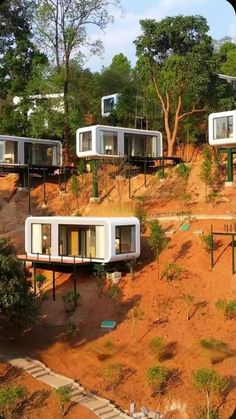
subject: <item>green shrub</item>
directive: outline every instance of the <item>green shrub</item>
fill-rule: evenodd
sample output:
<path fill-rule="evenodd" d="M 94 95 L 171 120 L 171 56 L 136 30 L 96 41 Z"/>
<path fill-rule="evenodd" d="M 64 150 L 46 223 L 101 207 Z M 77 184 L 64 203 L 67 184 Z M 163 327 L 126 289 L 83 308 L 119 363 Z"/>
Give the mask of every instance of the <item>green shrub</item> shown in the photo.
<path fill-rule="evenodd" d="M 70 340 L 75 336 L 76 332 L 76 328 L 77 328 L 75 323 L 71 321 L 70 321 L 66 324 L 65 329 L 65 335 L 68 340 Z"/>
<path fill-rule="evenodd" d="M 75 309 L 78 301 L 80 297 L 80 293 L 78 292 L 70 291 L 63 295 L 62 298 L 64 305 L 65 311 L 68 313 L 73 312 Z"/>
<path fill-rule="evenodd" d="M 56 394 L 58 395 L 60 402 L 60 403 L 63 408 L 65 404 L 70 402 L 72 397 L 72 387 L 70 386 L 64 386 L 56 389 Z"/>
<path fill-rule="evenodd" d="M 143 206 L 139 205 L 138 205 L 135 210 L 135 216 L 139 219 L 140 223 L 140 228 L 142 233 L 145 232 L 146 228 L 147 211 L 146 210 Z"/>
<path fill-rule="evenodd" d="M 104 348 L 108 350 L 108 351 L 113 349 L 114 348 L 114 344 L 112 340 L 111 339 L 107 339 L 104 343 Z"/>
<path fill-rule="evenodd" d="M 121 290 L 118 285 L 114 284 L 112 284 L 109 289 L 108 294 L 110 299 L 113 301 L 114 307 L 118 314 L 118 306 L 121 296 L 122 293 Z"/>
<path fill-rule="evenodd" d="M 175 173 L 176 173 L 178 177 L 180 177 L 184 179 L 188 179 L 189 176 L 191 171 L 191 167 L 185 164 L 185 163 L 181 163 L 177 165 L 175 169 Z"/>
<path fill-rule="evenodd" d="M 215 304 L 216 308 L 221 309 L 224 311 L 224 316 L 225 314 L 226 319 L 235 319 L 236 317 L 236 300 L 229 300 L 228 302 L 225 300 L 219 299 Z"/>
<path fill-rule="evenodd" d="M 6 385 L 8 386 L 4 386 L 0 387 L 0 415 L 3 415 L 3 417 L 6 415 L 11 415 L 16 407 L 18 400 L 22 398 L 26 395 L 26 391 L 25 387 L 21 386 L 14 386 Z"/>
<path fill-rule="evenodd" d="M 182 273 L 183 275 L 184 270 L 181 266 L 175 263 L 170 263 L 166 265 L 164 270 L 162 274 L 162 278 L 166 278 L 168 282 L 172 282 L 174 280 L 181 279 Z"/>
<path fill-rule="evenodd" d="M 203 243 L 205 249 L 207 253 L 210 253 L 211 250 L 214 250 L 213 240 L 213 236 L 210 234 L 204 235 L 206 234 L 202 234 L 201 239 Z"/>
<path fill-rule="evenodd" d="M 166 388 L 170 375 L 170 371 L 167 367 L 158 365 L 160 366 L 148 368 L 147 373 L 147 381 L 149 385 L 153 390 L 154 392 L 158 393 L 163 394 Z"/>
<path fill-rule="evenodd" d="M 44 284 L 45 284 L 47 280 L 46 276 L 40 273 L 35 275 L 34 280 L 36 283 L 38 287 L 40 295 L 41 293 L 42 295 L 42 288 Z"/>
<path fill-rule="evenodd" d="M 166 343 L 164 338 L 162 337 L 155 337 L 151 339 L 150 344 L 150 349 L 153 354 L 159 358 L 160 354 L 164 347 Z"/>
<path fill-rule="evenodd" d="M 204 348 L 214 350 L 221 350 L 222 346 L 224 343 L 223 342 L 213 338 L 209 338 L 211 339 L 200 339 L 200 345 Z"/>
<path fill-rule="evenodd" d="M 117 363 L 113 363 L 113 364 L 108 365 L 102 369 L 102 375 L 103 379 L 107 384 L 112 385 L 116 385 L 121 379 L 123 375 L 123 369 L 121 364 Z"/>

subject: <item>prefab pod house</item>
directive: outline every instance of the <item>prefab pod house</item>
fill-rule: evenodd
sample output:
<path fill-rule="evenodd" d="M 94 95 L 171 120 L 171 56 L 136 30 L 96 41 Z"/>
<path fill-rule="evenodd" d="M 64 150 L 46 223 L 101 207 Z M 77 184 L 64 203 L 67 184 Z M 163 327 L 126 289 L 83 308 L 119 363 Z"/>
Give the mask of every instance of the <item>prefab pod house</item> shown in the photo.
<path fill-rule="evenodd" d="M 88 217 L 50 216 L 48 217 L 28 217 L 25 222 L 25 250 L 27 257 L 36 258 L 43 261 L 62 261 L 66 262 L 79 260 L 105 263 L 132 259 L 138 258 L 140 254 L 140 225 L 139 220 L 135 217 L 106 217 Z"/>
<path fill-rule="evenodd" d="M 208 120 L 209 142 L 210 145 L 217 146 L 228 147 L 232 147 L 236 146 L 236 110 L 231 110 L 233 111 L 229 111 L 214 113 L 210 114 Z"/>
<path fill-rule="evenodd" d="M 11 136 L 5 135 L 0 135 L 0 165 L 25 165 L 29 164 L 39 166 L 62 166 L 62 147 L 60 141 L 48 140 L 31 138 Z"/>
<path fill-rule="evenodd" d="M 163 153 L 162 142 L 162 135 L 159 131 L 154 131 L 137 129 L 99 125 L 94 126 L 79 128 L 76 133 L 76 153 L 79 158 L 120 157 L 151 157 L 155 158 L 162 157 Z"/>

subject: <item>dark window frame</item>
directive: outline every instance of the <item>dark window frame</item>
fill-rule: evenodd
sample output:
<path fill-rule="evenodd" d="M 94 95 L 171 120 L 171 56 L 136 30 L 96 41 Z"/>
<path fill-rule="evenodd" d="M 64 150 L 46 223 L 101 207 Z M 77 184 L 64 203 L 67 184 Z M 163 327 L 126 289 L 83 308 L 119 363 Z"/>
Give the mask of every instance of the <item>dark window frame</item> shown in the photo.
<path fill-rule="evenodd" d="M 213 118 L 213 140 L 219 140 L 225 138 L 230 138 L 232 137 L 229 137 L 230 132 L 229 127 L 232 127 L 232 133 L 233 131 L 233 115 L 227 115 L 229 116 L 225 116 L 217 117 Z M 221 119 L 226 119 L 227 127 L 226 126 L 227 136 L 225 137 L 218 137 L 216 136 L 217 132 L 216 128 L 217 122 L 214 121 L 219 120 Z M 232 118 L 232 123 L 229 123 L 229 119 Z M 231 138 L 233 139 L 233 137 Z"/>

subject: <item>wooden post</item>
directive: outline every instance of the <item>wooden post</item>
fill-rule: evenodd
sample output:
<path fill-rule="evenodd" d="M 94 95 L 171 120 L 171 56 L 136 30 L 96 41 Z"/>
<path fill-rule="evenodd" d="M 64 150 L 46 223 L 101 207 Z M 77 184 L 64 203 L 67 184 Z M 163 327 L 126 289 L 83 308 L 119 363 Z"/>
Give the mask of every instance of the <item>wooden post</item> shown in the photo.
<path fill-rule="evenodd" d="M 56 293 L 55 278 L 55 267 L 53 264 L 53 301 L 57 300 L 56 299 Z"/>
<path fill-rule="evenodd" d="M 73 269 L 73 277 L 74 293 L 75 295 L 77 291 L 76 282 L 76 274 L 77 272 L 75 263 L 74 262 Z M 76 308 L 77 304 L 76 297 L 74 300 L 74 308 Z"/>
<path fill-rule="evenodd" d="M 35 263 L 33 261 L 32 263 L 32 272 L 33 280 L 34 294 L 36 295 L 37 292 L 36 287 L 36 283 L 35 279 L 36 271 Z"/>
<path fill-rule="evenodd" d="M 214 238 L 212 224 L 211 226 L 211 269 L 213 269 L 214 265 Z"/>
<path fill-rule="evenodd" d="M 232 235 L 232 274 L 236 273 L 235 272 L 235 267 L 234 252 L 234 235 Z"/>

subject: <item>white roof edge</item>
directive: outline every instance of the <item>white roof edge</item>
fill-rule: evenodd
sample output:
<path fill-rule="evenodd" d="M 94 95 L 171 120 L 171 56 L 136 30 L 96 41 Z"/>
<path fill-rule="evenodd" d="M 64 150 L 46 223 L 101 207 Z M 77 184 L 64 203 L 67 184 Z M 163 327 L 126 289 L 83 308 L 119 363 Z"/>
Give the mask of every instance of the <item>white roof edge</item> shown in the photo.
<path fill-rule="evenodd" d="M 104 125 L 96 124 L 98 125 L 95 125 L 83 127 L 78 128 L 77 131 L 82 130 L 87 130 L 97 128 L 99 127 L 100 128 L 110 129 L 119 130 L 134 131 L 150 133 L 161 133 L 160 131 L 156 130 L 148 130 L 135 128 L 123 127 L 112 126 Z"/>
<path fill-rule="evenodd" d="M 7 139 L 11 138 L 9 139 L 22 140 L 39 141 L 46 142 L 44 141 L 49 142 L 62 143 L 58 140 L 44 139 L 39 138 L 27 137 L 14 136 L 5 134 L 0 134 L 0 138 Z"/>

